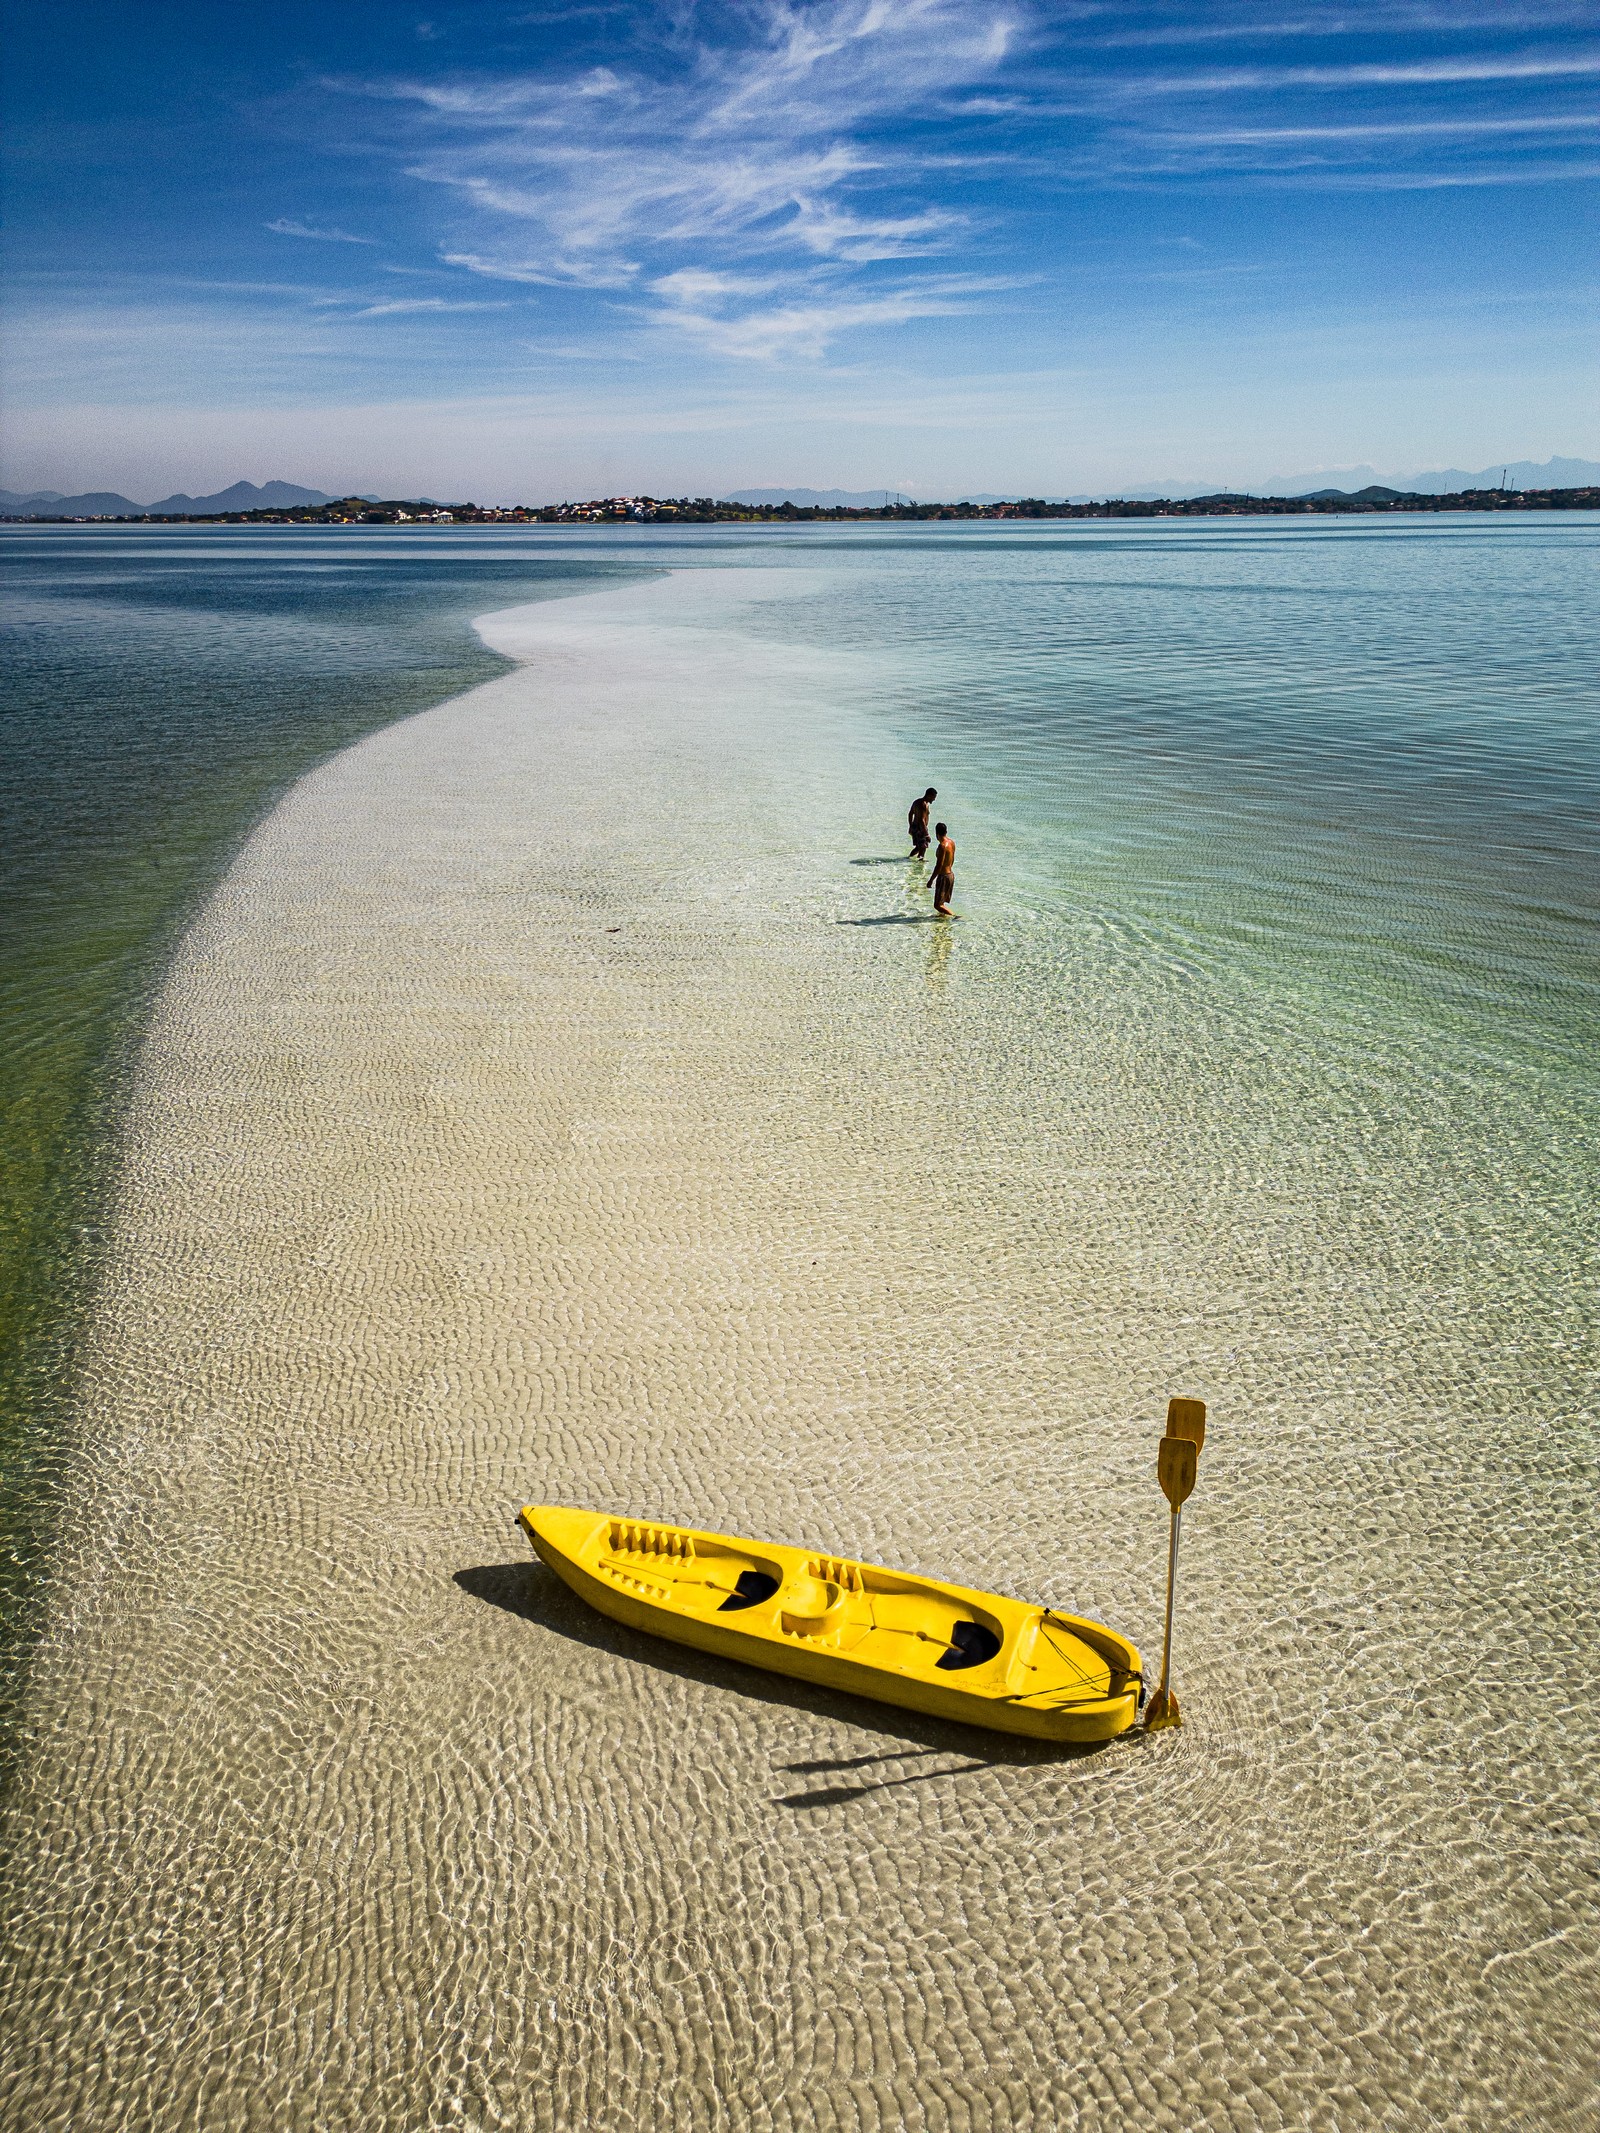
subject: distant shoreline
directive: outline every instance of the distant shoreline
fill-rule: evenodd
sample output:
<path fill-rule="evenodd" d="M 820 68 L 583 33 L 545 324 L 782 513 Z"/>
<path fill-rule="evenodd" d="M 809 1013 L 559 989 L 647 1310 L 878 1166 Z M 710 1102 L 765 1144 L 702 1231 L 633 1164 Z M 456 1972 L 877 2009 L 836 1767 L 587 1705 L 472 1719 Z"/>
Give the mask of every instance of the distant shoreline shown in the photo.
<path fill-rule="evenodd" d="M 1107 500 L 1095 503 L 1055 503 L 1033 498 L 998 504 L 900 503 L 880 507 L 751 505 L 705 499 L 616 498 L 561 505 L 481 507 L 471 502 L 443 507 L 406 499 L 373 503 L 358 497 L 324 505 L 205 514 L 27 515 L 0 514 L 0 523 L 19 525 L 376 525 L 533 524 L 548 525 L 737 523 L 742 525 L 874 522 L 896 523 L 1304 516 L 1377 516 L 1431 513 L 1600 510 L 1600 485 L 1565 489 L 1471 490 L 1441 495 L 1399 492 L 1283 497 L 1230 493 L 1187 499 Z"/>

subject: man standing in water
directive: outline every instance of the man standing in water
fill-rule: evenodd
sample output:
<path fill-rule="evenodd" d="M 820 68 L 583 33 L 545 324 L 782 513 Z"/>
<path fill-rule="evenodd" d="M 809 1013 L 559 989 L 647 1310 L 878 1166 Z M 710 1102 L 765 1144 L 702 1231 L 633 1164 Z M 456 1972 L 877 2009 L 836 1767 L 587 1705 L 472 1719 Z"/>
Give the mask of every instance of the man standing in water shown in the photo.
<path fill-rule="evenodd" d="M 919 860 L 927 853 L 929 842 L 928 824 L 931 804 L 937 797 L 936 789 L 929 787 L 922 796 L 912 802 L 908 815 L 908 823 L 912 849 L 909 857 Z"/>
<path fill-rule="evenodd" d="M 950 917 L 955 915 L 948 909 L 953 890 L 955 858 L 955 844 L 944 822 L 935 825 L 937 840 L 934 869 L 925 885 L 933 889 L 935 915 Z"/>

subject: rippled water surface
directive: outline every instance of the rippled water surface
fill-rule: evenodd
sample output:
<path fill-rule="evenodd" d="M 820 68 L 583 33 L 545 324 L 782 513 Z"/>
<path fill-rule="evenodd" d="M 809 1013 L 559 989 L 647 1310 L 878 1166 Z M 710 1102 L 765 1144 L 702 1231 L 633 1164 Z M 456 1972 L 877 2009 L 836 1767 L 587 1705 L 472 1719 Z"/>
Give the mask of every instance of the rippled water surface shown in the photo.
<path fill-rule="evenodd" d="M 26 1634 L 60 1437 L 74 1313 L 97 1238 L 98 1154 L 113 1123 L 118 1073 L 174 934 L 253 819 L 296 774 L 361 733 L 470 685 L 499 667 L 468 627 L 473 612 L 602 580 L 617 564 L 367 536 L 344 540 L 235 529 L 72 528 L 0 526 L 0 994 L 6 1033 L 0 1064 L 0 1762 L 14 1640 Z"/>
<path fill-rule="evenodd" d="M 10 2070 L 40 2123 L 817 2128 L 1587 2128 L 1596 2112 L 1596 1275 L 1600 1254 L 1600 757 L 1594 519 L 1550 519 L 441 538 L 427 553 L 493 576 L 500 606 L 549 594 L 548 568 L 707 571 L 486 626 L 521 668 L 327 763 L 261 828 L 175 957 L 131 1100 L 123 1195 L 84 1383 L 96 1444 L 24 1742 Z M 1187 1531 L 1178 1664 L 1186 1726 L 1067 1760 L 684 1658 L 588 1617 L 506 1543 L 507 1506 L 532 1494 L 800 1541 L 1078 1606 L 1156 1642 L 1166 1526 L 1150 1469 L 1164 1399 L 1205 1396 L 1212 1425 Z M 958 839 L 957 922 L 939 926 L 903 853 L 903 806 L 930 780 Z M 373 547 L 381 596 L 418 566 Z"/>

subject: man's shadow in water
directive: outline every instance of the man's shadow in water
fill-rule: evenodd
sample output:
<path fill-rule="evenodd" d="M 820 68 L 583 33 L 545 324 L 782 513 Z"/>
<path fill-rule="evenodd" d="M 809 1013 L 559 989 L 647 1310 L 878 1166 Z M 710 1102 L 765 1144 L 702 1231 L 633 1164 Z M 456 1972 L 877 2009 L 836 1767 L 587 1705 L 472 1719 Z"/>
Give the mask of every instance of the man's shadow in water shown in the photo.
<path fill-rule="evenodd" d="M 1030 1766 L 1082 1760 L 1103 1752 L 1111 1743 L 1070 1744 L 996 1735 L 766 1672 L 635 1631 L 591 1609 L 541 1562 L 479 1566 L 455 1571 L 452 1582 L 470 1596 L 589 1648 L 758 1702 L 813 1714 L 835 1722 L 875 1726 L 924 1745 L 829 1760 L 799 1762 L 776 1766 L 781 1773 L 808 1776 L 839 1774 L 936 1757 L 963 1756 L 960 1767 L 911 1772 L 774 1796 L 773 1804 L 796 1810 L 814 1810 L 846 1804 L 880 1791 L 1001 1766 Z"/>

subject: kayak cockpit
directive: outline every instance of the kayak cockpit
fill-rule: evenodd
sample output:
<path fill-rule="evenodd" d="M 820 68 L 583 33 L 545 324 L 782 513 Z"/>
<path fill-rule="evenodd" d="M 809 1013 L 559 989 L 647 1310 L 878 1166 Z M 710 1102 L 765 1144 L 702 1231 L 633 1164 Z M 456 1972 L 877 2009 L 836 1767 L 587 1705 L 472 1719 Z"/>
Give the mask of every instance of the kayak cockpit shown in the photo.
<path fill-rule="evenodd" d="M 814 1649 L 853 1652 L 909 1672 L 963 1673 L 993 1664 L 1025 1623 L 1009 1624 L 968 1603 L 937 1583 L 822 1554 L 784 1549 L 782 1558 L 734 1542 L 648 1522 L 607 1520 L 594 1550 L 593 1570 L 622 1590 L 669 1605 L 677 1612 L 742 1617 L 739 1627 L 756 1626 Z"/>
<path fill-rule="evenodd" d="M 935 1663 L 940 1670 L 954 1671 L 984 1664 L 998 1655 L 1002 1641 L 995 1631 L 976 1621 L 958 1621 L 952 1626 L 950 1647 Z"/>

